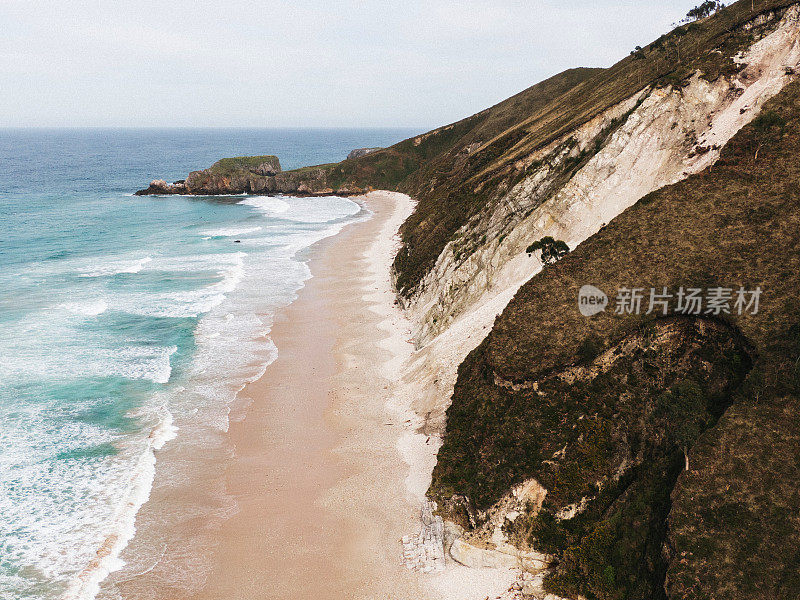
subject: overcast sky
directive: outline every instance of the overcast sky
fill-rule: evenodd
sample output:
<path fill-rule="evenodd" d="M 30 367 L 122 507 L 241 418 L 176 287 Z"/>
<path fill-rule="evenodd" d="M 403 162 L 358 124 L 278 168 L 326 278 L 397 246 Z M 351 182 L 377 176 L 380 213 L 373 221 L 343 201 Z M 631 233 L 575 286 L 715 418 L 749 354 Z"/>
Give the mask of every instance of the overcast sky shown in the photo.
<path fill-rule="evenodd" d="M 610 66 L 637 45 L 645 45 L 667 30 L 700 0 L 407 0 L 403 1 L 335 0 L 116 0 L 0 0 L 0 126 L 315 126 L 319 127 L 406 126 L 426 129 L 473 114 L 549 76 L 574 66 Z"/>

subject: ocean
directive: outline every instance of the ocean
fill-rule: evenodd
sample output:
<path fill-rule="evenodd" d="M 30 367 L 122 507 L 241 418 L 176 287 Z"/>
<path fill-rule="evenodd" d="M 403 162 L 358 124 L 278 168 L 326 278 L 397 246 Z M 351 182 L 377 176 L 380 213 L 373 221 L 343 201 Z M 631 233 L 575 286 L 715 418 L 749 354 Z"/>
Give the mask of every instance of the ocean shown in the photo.
<path fill-rule="evenodd" d="M 182 438 L 208 454 L 227 429 L 229 411 L 238 389 L 260 376 L 279 351 L 268 339 L 274 312 L 290 303 L 308 276 L 308 247 L 368 214 L 350 199 L 241 196 L 221 198 L 132 196 L 156 177 L 174 181 L 225 156 L 278 154 L 284 169 L 342 160 L 352 148 L 390 145 L 417 132 L 406 130 L 222 130 L 0 130 L 0 599 L 92 599 L 106 575 L 124 568 L 124 550 L 136 532 L 136 514 L 148 498 L 158 469 L 157 450 Z"/>

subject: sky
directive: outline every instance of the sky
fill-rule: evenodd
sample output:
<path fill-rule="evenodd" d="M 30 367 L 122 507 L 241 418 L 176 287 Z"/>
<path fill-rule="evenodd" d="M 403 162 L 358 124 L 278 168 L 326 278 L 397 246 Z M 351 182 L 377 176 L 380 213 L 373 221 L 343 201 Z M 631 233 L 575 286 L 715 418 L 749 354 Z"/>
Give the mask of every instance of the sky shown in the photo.
<path fill-rule="evenodd" d="M 670 29 L 698 0 L 409 0 L 399 1 L 343 0 L 138 0 L 0 0 L 0 127 L 413 127 L 424 130 L 469 116 L 567 68 L 581 66 L 608 67 L 627 55 L 637 45 L 643 46 Z"/>

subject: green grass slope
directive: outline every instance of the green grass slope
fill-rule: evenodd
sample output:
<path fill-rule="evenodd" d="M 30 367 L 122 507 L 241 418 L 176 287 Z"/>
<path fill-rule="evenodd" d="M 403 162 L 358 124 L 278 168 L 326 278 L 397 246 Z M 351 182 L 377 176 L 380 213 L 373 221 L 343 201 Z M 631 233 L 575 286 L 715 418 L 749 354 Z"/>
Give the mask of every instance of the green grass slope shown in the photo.
<path fill-rule="evenodd" d="M 729 141 L 718 164 L 702 173 L 647 196 L 562 260 L 526 284 L 498 319 L 490 336 L 461 366 L 431 492 L 447 508 L 453 494 L 467 495 L 472 511 L 485 509 L 523 480 L 536 477 L 549 491 L 542 513 L 522 515 L 508 531 L 517 542 L 554 553 L 558 564 L 546 582 L 549 589 L 566 596 L 581 594 L 590 599 L 792 599 L 800 597 L 800 243 L 800 85 L 794 83 L 766 106 L 764 114 Z M 726 287 L 764 290 L 759 314 L 683 317 L 601 314 L 587 319 L 578 312 L 578 290 L 589 283 L 613 295 L 622 287 Z M 584 510 L 573 519 L 558 520 L 558 511 L 585 498 Z M 452 507 L 451 518 L 466 520 Z M 691 469 L 683 470 L 686 451 Z"/>
<path fill-rule="evenodd" d="M 248 172 L 255 170 L 264 165 L 267 165 L 273 168 L 275 172 L 280 172 L 280 163 L 278 157 L 269 155 L 263 156 L 255 156 L 224 158 L 213 164 L 208 170 L 211 174 L 218 175 L 233 175 L 243 171 Z"/>

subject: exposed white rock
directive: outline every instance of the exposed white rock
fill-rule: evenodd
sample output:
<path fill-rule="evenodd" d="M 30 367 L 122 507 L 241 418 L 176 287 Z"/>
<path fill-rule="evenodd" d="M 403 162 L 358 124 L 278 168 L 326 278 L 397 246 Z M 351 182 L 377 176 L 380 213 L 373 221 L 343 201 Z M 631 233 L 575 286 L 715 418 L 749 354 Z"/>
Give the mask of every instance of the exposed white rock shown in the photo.
<path fill-rule="evenodd" d="M 465 225 L 443 251 L 431 272 L 424 278 L 408 307 L 415 320 L 415 339 L 423 346 L 453 325 L 458 318 L 500 297 L 508 297 L 541 269 L 541 263 L 523 252 L 530 242 L 548 235 L 565 240 L 573 249 L 646 194 L 701 171 L 718 160 L 722 146 L 757 115 L 764 103 L 782 90 L 800 65 L 800 6 L 789 7 L 774 30 L 738 58 L 744 69 L 732 79 L 721 78 L 712 84 L 696 74 L 686 87 L 647 90 L 612 108 L 561 139 L 532 154 L 525 162 L 545 161 L 492 206 Z M 630 113 L 623 125 L 613 133 L 600 150 L 556 193 L 542 198 L 553 172 L 571 154 L 592 147 L 612 121 Z M 464 238 L 480 239 L 487 238 L 466 260 L 458 257 Z"/>
<path fill-rule="evenodd" d="M 486 568 L 501 569 L 516 568 L 529 573 L 537 573 L 545 571 L 551 562 L 548 556 L 534 552 L 523 552 L 509 545 L 502 548 L 484 548 L 473 545 L 461 539 L 456 539 L 450 549 L 450 556 L 459 563 L 470 568 L 482 569 Z"/>
<path fill-rule="evenodd" d="M 576 516 L 584 512 L 587 507 L 589 502 L 595 498 L 583 497 L 578 503 L 574 503 L 563 508 L 556 513 L 556 518 L 563 521 L 572 519 Z"/>
<path fill-rule="evenodd" d="M 421 510 L 421 520 L 422 524 L 421 531 L 415 536 L 404 536 L 402 540 L 403 550 L 403 564 L 410 570 L 425 573 L 433 573 L 443 571 L 445 566 L 444 541 L 444 524 L 441 517 L 433 514 L 436 508 L 435 502 L 425 501 Z"/>

